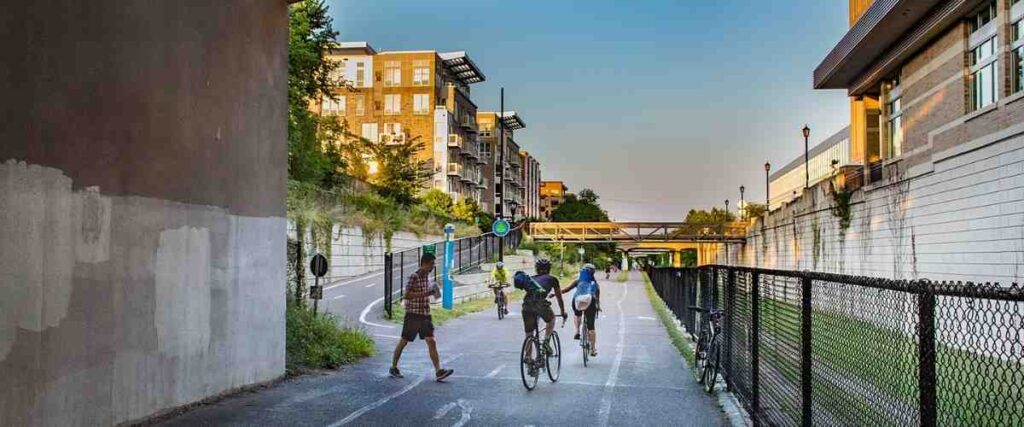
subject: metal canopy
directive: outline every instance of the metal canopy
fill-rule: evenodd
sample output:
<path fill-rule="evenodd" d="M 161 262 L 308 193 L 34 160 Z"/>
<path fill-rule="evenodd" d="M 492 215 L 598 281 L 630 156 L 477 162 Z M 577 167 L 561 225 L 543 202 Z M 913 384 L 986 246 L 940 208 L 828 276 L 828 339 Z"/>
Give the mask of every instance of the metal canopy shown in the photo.
<path fill-rule="evenodd" d="M 442 60 L 445 67 L 449 69 L 452 73 L 464 83 L 468 85 L 485 81 L 486 78 L 482 72 L 468 56 L 463 50 L 459 52 L 454 52 L 440 53 L 439 56 Z"/>
<path fill-rule="evenodd" d="M 525 123 L 519 115 L 514 111 L 505 112 L 502 117 L 502 122 L 505 129 L 512 130 L 518 130 L 522 129 L 526 127 Z"/>

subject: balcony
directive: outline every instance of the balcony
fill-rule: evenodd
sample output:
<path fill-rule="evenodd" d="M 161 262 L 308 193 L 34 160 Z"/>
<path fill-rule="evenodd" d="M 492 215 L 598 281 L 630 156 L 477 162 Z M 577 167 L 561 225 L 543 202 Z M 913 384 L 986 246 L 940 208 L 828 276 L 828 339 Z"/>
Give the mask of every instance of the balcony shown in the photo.
<path fill-rule="evenodd" d="M 447 174 L 449 176 L 461 177 L 463 173 L 463 166 L 458 163 L 448 163 Z"/>
<path fill-rule="evenodd" d="M 479 154 L 478 145 L 471 141 L 466 141 L 461 148 L 460 154 L 473 159 L 479 159 Z"/>
<path fill-rule="evenodd" d="M 460 122 L 460 127 L 465 130 L 476 134 L 478 130 L 475 116 L 465 115 Z"/>
<path fill-rule="evenodd" d="M 477 188 L 482 189 L 487 189 L 489 184 L 489 180 L 487 178 L 481 177 L 476 183 Z"/>
<path fill-rule="evenodd" d="M 465 141 L 461 135 L 455 134 L 449 134 L 448 137 L 448 144 L 447 144 L 449 148 L 455 148 L 462 149 L 464 145 Z"/>
<path fill-rule="evenodd" d="M 460 176 L 462 181 L 468 183 L 474 183 L 478 181 L 479 175 L 479 171 L 473 170 L 465 169 Z"/>

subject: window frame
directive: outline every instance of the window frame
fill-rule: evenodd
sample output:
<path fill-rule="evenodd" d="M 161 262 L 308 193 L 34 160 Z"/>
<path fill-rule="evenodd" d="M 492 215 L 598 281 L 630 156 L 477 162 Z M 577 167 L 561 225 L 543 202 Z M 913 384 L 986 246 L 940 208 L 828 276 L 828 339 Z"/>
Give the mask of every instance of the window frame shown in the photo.
<path fill-rule="evenodd" d="M 397 61 L 386 61 L 384 65 L 384 72 L 383 85 L 386 87 L 394 87 L 401 86 L 402 82 L 401 62 Z"/>
<path fill-rule="evenodd" d="M 356 61 L 355 66 L 355 75 L 354 86 L 360 88 L 366 87 L 366 61 Z"/>
<path fill-rule="evenodd" d="M 430 113 L 430 94 L 420 94 L 416 93 L 418 94 L 413 94 L 413 114 L 421 115 L 425 115 Z M 423 108 L 419 110 L 418 106 L 422 104 Z M 420 102 L 421 99 L 424 102 Z"/>
<path fill-rule="evenodd" d="M 397 115 L 401 114 L 401 94 L 384 94 L 384 102 L 383 115 Z M 392 106 L 389 109 L 389 104 Z"/>
<path fill-rule="evenodd" d="M 1010 41 L 1008 50 L 1011 62 L 1010 64 L 1011 78 L 1009 90 L 1010 94 L 1018 94 L 1024 92 L 1024 1 L 1015 1 L 1011 0 L 1009 3 L 1010 9 Z"/>
<path fill-rule="evenodd" d="M 904 108 L 902 104 L 902 94 L 899 77 L 893 80 L 887 92 L 887 98 L 884 105 L 885 111 L 886 134 L 885 143 L 885 153 L 886 159 L 896 159 L 902 157 L 904 151 L 905 133 L 905 129 L 903 123 Z"/>
<path fill-rule="evenodd" d="M 969 79 L 970 112 L 981 110 L 997 103 L 1000 98 L 999 69 L 998 61 L 999 53 L 999 44 L 998 35 L 993 35 L 976 43 L 972 43 L 969 52 Z M 990 99 L 984 99 L 982 89 L 987 86 L 992 91 Z M 989 53 L 982 57 L 978 52 L 984 49 L 990 49 Z M 986 75 L 990 76 L 988 82 L 982 78 Z"/>

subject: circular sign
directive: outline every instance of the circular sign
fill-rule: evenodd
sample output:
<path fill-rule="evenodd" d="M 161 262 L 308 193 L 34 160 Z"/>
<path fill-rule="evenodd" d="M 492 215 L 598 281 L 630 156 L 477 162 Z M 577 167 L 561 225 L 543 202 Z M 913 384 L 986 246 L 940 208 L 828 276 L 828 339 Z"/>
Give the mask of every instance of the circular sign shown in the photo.
<path fill-rule="evenodd" d="M 322 277 L 326 274 L 328 269 L 328 265 L 326 257 L 318 253 L 313 256 L 310 262 L 310 271 L 317 277 Z"/>
<path fill-rule="evenodd" d="M 503 237 L 507 235 L 510 231 L 511 227 L 508 221 L 504 219 L 500 218 L 494 221 L 492 226 L 492 230 L 495 235 L 499 237 Z"/>

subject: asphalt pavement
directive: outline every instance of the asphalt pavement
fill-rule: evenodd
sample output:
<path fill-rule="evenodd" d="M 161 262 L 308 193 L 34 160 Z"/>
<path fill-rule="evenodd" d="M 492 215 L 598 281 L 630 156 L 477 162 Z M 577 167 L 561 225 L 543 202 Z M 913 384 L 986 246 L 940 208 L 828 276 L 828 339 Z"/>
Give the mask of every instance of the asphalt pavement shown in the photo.
<path fill-rule="evenodd" d="M 512 307 L 512 315 L 499 321 L 492 309 L 451 321 L 435 330 L 443 365 L 456 371 L 444 384 L 433 381 L 433 372 L 424 343 L 417 341 L 407 347 L 400 366 L 406 378 L 396 380 L 388 377 L 391 353 L 401 329 L 381 318 L 382 276 L 370 275 L 337 283 L 325 292 L 324 304 L 329 310 L 365 327 L 378 342 L 378 355 L 333 373 L 298 377 L 257 392 L 238 395 L 165 421 L 163 425 L 376 426 L 470 426 L 474 425 L 557 426 L 659 426 L 666 425 L 715 426 L 727 424 L 714 399 L 696 385 L 651 307 L 638 273 L 632 273 L 627 283 L 602 282 L 603 311 L 597 322 L 599 356 L 583 368 L 580 349 L 572 337 L 572 319 L 563 327 L 557 319 L 563 350 L 561 374 L 558 383 L 552 383 L 543 375 L 536 389 L 528 392 L 521 383 L 518 359 L 524 334 L 518 305 Z"/>

